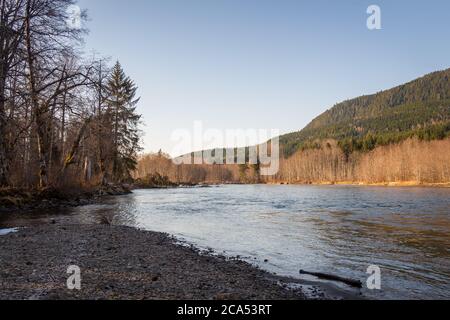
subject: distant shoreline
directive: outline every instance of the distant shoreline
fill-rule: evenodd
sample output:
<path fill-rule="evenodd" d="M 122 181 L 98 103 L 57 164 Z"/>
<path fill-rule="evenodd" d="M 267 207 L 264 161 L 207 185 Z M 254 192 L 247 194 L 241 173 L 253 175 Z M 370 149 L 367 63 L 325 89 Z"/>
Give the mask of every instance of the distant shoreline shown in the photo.
<path fill-rule="evenodd" d="M 201 186 L 203 187 L 210 186 L 243 185 L 249 185 L 247 186 L 256 185 L 281 186 L 289 186 L 287 185 L 296 186 L 334 186 L 375 187 L 386 187 L 395 188 L 410 187 L 443 188 L 450 188 L 450 183 L 430 183 L 408 182 L 393 182 L 375 183 L 353 182 L 299 182 L 295 183 L 287 182 L 272 182 L 250 183 L 209 183 L 209 182 Z M 135 189 L 141 189 L 140 187 Z M 148 189 L 147 187 L 142 189 Z"/>
<path fill-rule="evenodd" d="M 450 188 L 450 183 L 431 183 L 409 182 L 391 182 L 375 183 L 353 182 L 328 182 L 294 183 L 283 182 L 275 183 L 265 183 L 265 185 L 301 185 L 305 186 L 309 185 L 316 186 L 350 186 L 373 187 L 390 187 L 394 188 L 405 187 L 418 187 L 439 188 Z"/>

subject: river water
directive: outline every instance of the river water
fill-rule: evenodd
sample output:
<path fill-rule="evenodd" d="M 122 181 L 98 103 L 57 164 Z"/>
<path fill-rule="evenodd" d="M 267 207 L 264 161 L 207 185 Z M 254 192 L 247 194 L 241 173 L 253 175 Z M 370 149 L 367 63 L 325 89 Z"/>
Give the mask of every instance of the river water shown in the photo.
<path fill-rule="evenodd" d="M 204 249 L 210 248 L 220 254 L 239 257 L 264 269 L 281 275 L 303 279 L 298 270 L 326 273 L 361 280 L 365 284 L 368 277 L 367 270 L 372 264 L 381 268 L 381 290 L 361 290 L 364 297 L 378 299 L 450 299 L 450 189 L 334 186 L 271 186 L 261 185 L 233 186 L 159 190 L 137 190 L 131 195 L 111 198 L 104 203 L 72 209 L 71 214 L 84 222 L 102 215 L 111 215 L 114 223 L 148 230 L 164 232 Z M 343 289 L 345 285 L 335 283 Z"/>

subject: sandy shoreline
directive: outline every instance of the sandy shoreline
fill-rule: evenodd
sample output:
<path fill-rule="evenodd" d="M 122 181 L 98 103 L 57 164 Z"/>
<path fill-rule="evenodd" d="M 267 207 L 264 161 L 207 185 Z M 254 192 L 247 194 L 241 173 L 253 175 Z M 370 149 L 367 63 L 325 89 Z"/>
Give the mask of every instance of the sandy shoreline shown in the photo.
<path fill-rule="evenodd" d="M 95 225 L 44 225 L 24 229 L 0 237 L 0 263 L 2 267 L 0 271 L 0 299 L 26 300 L 30 299 L 56 300 L 77 299 L 100 300 L 129 299 L 133 300 L 152 299 L 238 300 L 306 299 L 301 289 L 291 290 L 286 289 L 286 283 L 272 275 L 241 261 L 200 254 L 197 250 L 176 244 L 174 239 L 164 234 L 138 230 L 126 227 Z M 75 265 L 81 269 L 81 290 L 67 290 L 67 267 Z M 313 289 L 318 299 L 323 295 Z"/>

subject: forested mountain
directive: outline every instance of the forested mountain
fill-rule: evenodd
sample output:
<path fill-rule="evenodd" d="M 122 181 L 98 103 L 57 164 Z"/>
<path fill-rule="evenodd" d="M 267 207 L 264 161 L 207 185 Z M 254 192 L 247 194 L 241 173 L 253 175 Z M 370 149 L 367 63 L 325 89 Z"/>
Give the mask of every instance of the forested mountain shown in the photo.
<path fill-rule="evenodd" d="M 285 156 L 290 156 L 300 149 L 306 149 L 313 148 L 319 145 L 318 140 L 329 139 L 336 139 L 344 151 L 349 152 L 356 150 L 371 150 L 378 146 L 402 141 L 415 135 L 420 139 L 430 140 L 441 139 L 449 135 L 450 129 L 450 69 L 439 72 L 435 72 L 408 83 L 386 91 L 371 95 L 363 96 L 338 104 L 315 119 L 304 130 L 294 133 L 281 136 L 281 142 Z"/>

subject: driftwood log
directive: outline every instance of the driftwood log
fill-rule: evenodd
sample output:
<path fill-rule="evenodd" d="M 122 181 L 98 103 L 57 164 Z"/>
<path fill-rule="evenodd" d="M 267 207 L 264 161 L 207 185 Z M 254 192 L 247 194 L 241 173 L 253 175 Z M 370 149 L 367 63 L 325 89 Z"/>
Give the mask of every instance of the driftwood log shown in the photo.
<path fill-rule="evenodd" d="M 363 286 L 362 282 L 358 280 L 349 279 L 334 275 L 322 273 L 309 272 L 304 270 L 300 270 L 300 274 L 302 274 L 311 275 L 321 279 L 341 282 L 351 286 L 354 287 L 361 289 Z"/>

